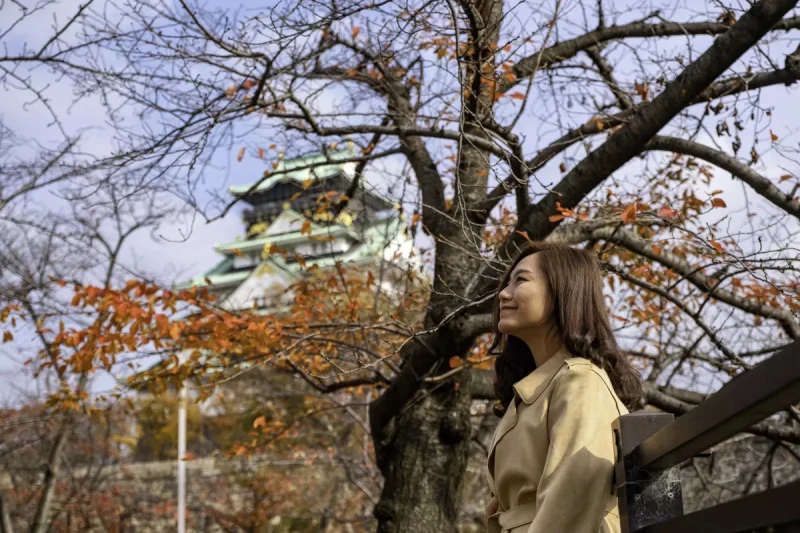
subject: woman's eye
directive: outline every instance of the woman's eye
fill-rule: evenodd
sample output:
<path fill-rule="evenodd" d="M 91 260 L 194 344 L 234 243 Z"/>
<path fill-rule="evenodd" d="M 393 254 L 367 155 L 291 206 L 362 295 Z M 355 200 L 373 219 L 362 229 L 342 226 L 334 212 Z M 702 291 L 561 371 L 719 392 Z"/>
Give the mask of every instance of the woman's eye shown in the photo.
<path fill-rule="evenodd" d="M 518 283 L 521 282 L 527 281 L 527 279 L 525 278 L 520 277 L 516 279 Z"/>

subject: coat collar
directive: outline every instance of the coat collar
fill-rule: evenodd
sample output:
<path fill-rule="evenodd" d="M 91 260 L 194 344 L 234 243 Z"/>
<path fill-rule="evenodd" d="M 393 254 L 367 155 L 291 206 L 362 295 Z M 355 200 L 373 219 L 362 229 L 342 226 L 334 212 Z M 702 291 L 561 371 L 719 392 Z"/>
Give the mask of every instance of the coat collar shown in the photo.
<path fill-rule="evenodd" d="M 552 380 L 568 359 L 573 358 L 572 354 L 565 348 L 563 347 L 543 364 L 521 380 L 515 383 L 513 387 L 517 395 L 527 404 L 533 403 L 544 391 Z"/>

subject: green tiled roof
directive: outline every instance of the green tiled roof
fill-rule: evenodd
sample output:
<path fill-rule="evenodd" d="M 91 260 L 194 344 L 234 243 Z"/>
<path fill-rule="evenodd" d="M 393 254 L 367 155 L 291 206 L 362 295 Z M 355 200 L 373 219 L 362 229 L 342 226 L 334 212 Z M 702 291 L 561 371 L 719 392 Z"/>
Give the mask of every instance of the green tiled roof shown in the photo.
<path fill-rule="evenodd" d="M 176 290 L 182 290 L 190 288 L 194 286 L 207 286 L 206 277 L 214 287 L 218 287 L 240 283 L 249 277 L 251 270 L 242 270 L 233 272 L 203 275 L 197 277 L 190 281 L 178 284 L 175 287 Z"/>
<path fill-rule="evenodd" d="M 349 147 L 329 152 L 327 157 L 319 153 L 303 157 L 279 161 L 278 165 L 267 178 L 262 180 L 252 192 L 268 190 L 276 184 L 285 181 L 294 181 L 302 183 L 309 179 L 319 178 L 323 179 L 336 175 L 342 171 L 343 163 L 334 163 L 337 161 L 352 158 L 356 155 Z M 250 190 L 253 184 L 228 187 L 229 191 L 236 196 L 241 196 Z M 332 163 L 325 164 L 327 161 L 335 161 Z"/>
<path fill-rule="evenodd" d="M 236 241 L 224 244 L 215 245 L 216 250 L 223 253 L 230 252 L 237 249 L 243 251 L 251 251 L 255 249 L 262 249 L 267 244 L 283 245 L 294 244 L 299 242 L 308 241 L 310 237 L 331 236 L 336 237 L 344 235 L 349 235 L 355 238 L 355 236 L 348 228 L 337 225 L 325 227 L 312 228 L 309 234 L 303 234 L 299 231 L 290 232 L 277 235 L 273 235 L 246 240 Z"/>

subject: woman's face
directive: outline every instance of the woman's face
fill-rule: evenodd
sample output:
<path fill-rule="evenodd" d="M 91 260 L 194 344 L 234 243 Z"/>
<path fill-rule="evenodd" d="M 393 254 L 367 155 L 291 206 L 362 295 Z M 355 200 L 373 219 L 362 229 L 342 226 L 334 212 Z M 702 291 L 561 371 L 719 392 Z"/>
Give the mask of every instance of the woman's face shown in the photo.
<path fill-rule="evenodd" d="M 503 334 L 518 336 L 522 332 L 536 330 L 551 323 L 554 308 L 552 299 L 544 273 L 540 265 L 540 254 L 535 253 L 525 257 L 517 264 L 512 272 L 507 285 L 499 294 L 500 306 L 498 329 Z"/>

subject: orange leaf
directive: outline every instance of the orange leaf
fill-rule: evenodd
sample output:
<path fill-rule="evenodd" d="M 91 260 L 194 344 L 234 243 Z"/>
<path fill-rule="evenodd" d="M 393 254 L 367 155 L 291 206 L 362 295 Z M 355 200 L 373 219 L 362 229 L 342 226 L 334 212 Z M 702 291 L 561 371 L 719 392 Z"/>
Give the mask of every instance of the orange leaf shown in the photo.
<path fill-rule="evenodd" d="M 261 426 L 266 426 L 266 420 L 265 416 L 259 416 L 253 423 L 253 428 L 257 428 Z"/>
<path fill-rule="evenodd" d="M 355 38 L 359 35 L 360 31 L 360 27 L 357 26 L 353 28 L 352 33 L 353 38 Z"/>
<path fill-rule="evenodd" d="M 3 334 L 3 343 L 9 342 L 13 340 L 13 334 L 10 332 L 9 331 L 5 331 Z"/>
<path fill-rule="evenodd" d="M 169 333 L 171 338 L 175 341 L 176 341 L 180 338 L 181 330 L 181 324 L 178 322 L 174 322 L 170 325 L 169 329 Z"/>
<path fill-rule="evenodd" d="M 461 367 L 463 363 L 462 359 L 458 356 L 454 355 L 449 360 L 449 364 L 450 368 L 456 368 Z"/>
<path fill-rule="evenodd" d="M 265 154 L 264 148 L 260 147 L 258 149 L 258 157 L 261 159 L 263 159 Z"/>
<path fill-rule="evenodd" d="M 525 98 L 524 94 L 520 92 L 515 92 L 509 95 L 512 99 L 516 99 L 520 100 Z"/>
<path fill-rule="evenodd" d="M 234 249 L 230 252 L 234 255 L 239 257 L 243 257 L 244 253 L 240 250 L 242 249 Z"/>
<path fill-rule="evenodd" d="M 272 150 L 276 148 L 276 146 L 277 145 L 273 144 L 269 146 L 269 149 Z"/>
<path fill-rule="evenodd" d="M 564 215 L 559 214 L 555 215 L 551 215 L 548 219 L 552 222 L 556 222 L 561 220 L 565 218 Z"/>
<path fill-rule="evenodd" d="M 775 142 L 776 141 L 780 138 L 770 130 L 770 133 L 771 141 Z"/>
<path fill-rule="evenodd" d="M 723 253 L 724 249 L 721 244 L 713 239 L 712 240 L 711 238 L 710 243 L 719 253 Z"/>
<path fill-rule="evenodd" d="M 526 240 L 531 241 L 531 240 L 527 232 L 525 231 L 516 231 L 516 233 L 522 235 Z"/>
<path fill-rule="evenodd" d="M 667 206 L 663 206 L 657 213 L 659 217 L 670 218 L 674 217 L 677 213 L 671 208 Z"/>
<path fill-rule="evenodd" d="M 779 180 L 781 182 L 788 180 L 792 178 L 792 176 L 788 174 L 784 175 L 782 175 Z"/>
<path fill-rule="evenodd" d="M 245 149 L 243 146 L 239 151 L 237 155 L 237 159 L 240 163 L 242 161 L 245 154 Z"/>
<path fill-rule="evenodd" d="M 637 216 L 637 208 L 635 203 L 630 205 L 625 209 L 621 215 L 621 219 L 626 223 L 631 222 L 636 220 Z"/>
<path fill-rule="evenodd" d="M 711 203 L 712 207 L 718 207 L 722 208 L 727 207 L 727 206 L 725 202 L 722 198 L 712 198 Z"/>
<path fill-rule="evenodd" d="M 244 89 L 247 90 L 251 89 L 255 84 L 255 82 L 251 79 L 247 79 L 243 84 Z"/>

